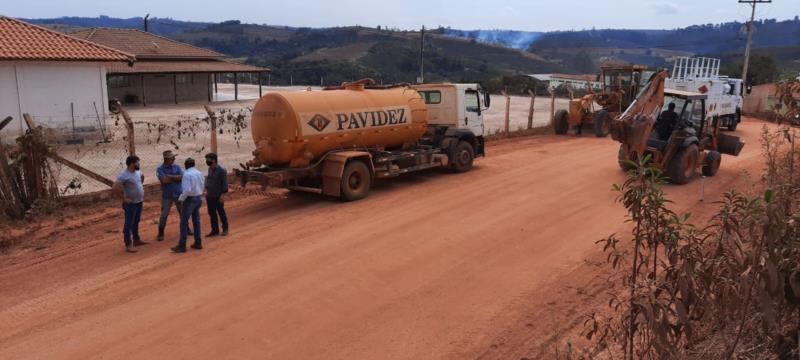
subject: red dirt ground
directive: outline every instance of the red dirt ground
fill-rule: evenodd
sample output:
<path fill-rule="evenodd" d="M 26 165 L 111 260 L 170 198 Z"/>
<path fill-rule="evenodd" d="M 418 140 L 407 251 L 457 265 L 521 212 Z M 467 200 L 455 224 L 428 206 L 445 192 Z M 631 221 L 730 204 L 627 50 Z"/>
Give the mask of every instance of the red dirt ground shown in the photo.
<path fill-rule="evenodd" d="M 232 227 L 231 236 L 206 240 L 204 250 L 178 255 L 167 251 L 177 241 L 176 220 L 173 213 L 166 242 L 142 246 L 137 254 L 124 253 L 121 238 L 121 210 L 114 206 L 87 211 L 78 217 L 42 221 L 21 245 L 0 258 L 0 358 L 16 359 L 157 358 L 392 359 L 484 358 L 489 359 L 547 358 L 580 330 L 583 315 L 604 303 L 602 296 L 608 288 L 597 265 L 604 259 L 595 241 L 612 233 L 628 233 L 623 211 L 610 187 L 625 177 L 616 164 L 618 144 L 608 139 L 550 135 L 499 141 L 488 146 L 488 157 L 477 161 L 475 170 L 462 174 L 433 171 L 378 183 L 368 199 L 346 204 L 312 195 L 291 195 L 283 200 L 236 193 L 227 205 Z M 719 175 L 706 181 L 705 202 L 699 202 L 700 181 L 665 189 L 678 211 L 690 211 L 701 218 L 711 213 L 724 191 L 736 186 L 745 190 L 762 169 L 758 139 L 762 123 L 748 118 L 737 132 L 749 142 L 739 158 L 725 157 Z M 156 201 L 147 202 L 141 228 L 145 239 L 154 239 L 158 207 Z"/>

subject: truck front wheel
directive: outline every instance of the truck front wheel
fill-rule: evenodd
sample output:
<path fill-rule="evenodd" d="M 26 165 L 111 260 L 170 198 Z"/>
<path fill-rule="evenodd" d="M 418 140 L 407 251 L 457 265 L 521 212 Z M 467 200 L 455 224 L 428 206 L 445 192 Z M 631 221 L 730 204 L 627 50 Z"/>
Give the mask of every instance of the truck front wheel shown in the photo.
<path fill-rule="evenodd" d="M 474 150 L 472 146 L 469 142 L 463 141 L 459 141 L 456 147 L 455 151 L 451 160 L 452 168 L 455 172 L 465 172 L 471 169 L 473 165 L 474 157 Z"/>
<path fill-rule="evenodd" d="M 357 160 L 352 160 L 345 166 L 341 180 L 341 199 L 345 201 L 352 201 L 365 198 L 369 194 L 371 183 L 371 175 L 367 166 L 363 161 Z"/>

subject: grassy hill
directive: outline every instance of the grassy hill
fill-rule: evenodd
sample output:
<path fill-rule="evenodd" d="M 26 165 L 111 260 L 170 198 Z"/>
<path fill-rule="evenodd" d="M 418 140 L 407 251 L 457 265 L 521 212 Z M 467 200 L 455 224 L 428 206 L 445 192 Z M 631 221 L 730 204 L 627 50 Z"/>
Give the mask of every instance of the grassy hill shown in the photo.
<path fill-rule="evenodd" d="M 178 40 L 213 49 L 237 58 L 244 58 L 248 63 L 273 68 L 272 82 L 280 84 L 292 82 L 296 84 L 334 84 L 370 76 L 380 82 L 413 82 L 418 74 L 419 42 L 420 32 L 382 30 L 362 27 L 348 27 L 321 29 L 280 27 L 244 24 L 234 20 L 202 28 L 187 31 L 171 36 Z M 426 34 L 424 67 L 427 81 L 481 81 L 506 75 L 561 71 L 561 67 L 531 53 L 508 48 L 503 46 L 480 43 L 474 40 L 453 37 L 434 31 Z"/>

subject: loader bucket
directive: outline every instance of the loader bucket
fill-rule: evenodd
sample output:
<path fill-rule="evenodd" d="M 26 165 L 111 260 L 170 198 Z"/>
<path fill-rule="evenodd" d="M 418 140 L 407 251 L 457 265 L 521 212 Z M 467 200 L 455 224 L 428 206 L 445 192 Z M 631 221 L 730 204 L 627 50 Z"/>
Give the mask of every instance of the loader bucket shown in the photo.
<path fill-rule="evenodd" d="M 718 148 L 719 152 L 725 154 L 734 156 L 738 156 L 745 144 L 739 137 L 725 134 L 720 134 L 718 141 Z"/>

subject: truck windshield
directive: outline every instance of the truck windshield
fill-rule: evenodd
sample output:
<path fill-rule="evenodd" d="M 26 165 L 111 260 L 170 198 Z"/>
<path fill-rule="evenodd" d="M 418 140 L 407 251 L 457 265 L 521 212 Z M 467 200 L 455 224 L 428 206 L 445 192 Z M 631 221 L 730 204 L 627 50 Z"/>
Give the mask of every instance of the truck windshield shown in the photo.
<path fill-rule="evenodd" d="M 606 92 L 611 92 L 622 89 L 627 89 L 630 87 L 632 80 L 632 73 L 624 71 L 616 70 L 609 71 L 604 71 L 604 88 Z"/>

